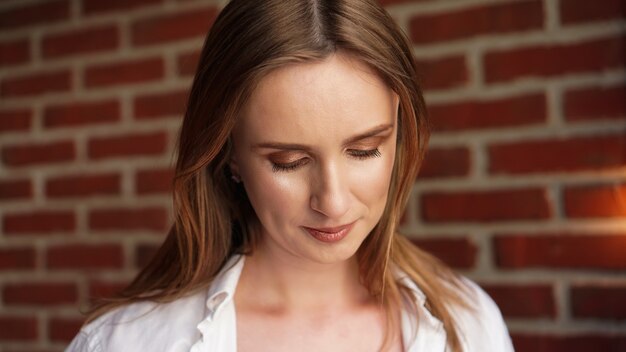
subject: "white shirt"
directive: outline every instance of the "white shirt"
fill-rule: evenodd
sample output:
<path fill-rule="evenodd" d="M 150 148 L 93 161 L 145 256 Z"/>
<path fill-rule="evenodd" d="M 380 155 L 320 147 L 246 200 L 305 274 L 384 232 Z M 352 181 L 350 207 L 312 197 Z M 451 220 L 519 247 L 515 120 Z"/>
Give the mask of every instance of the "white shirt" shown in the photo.
<path fill-rule="evenodd" d="M 196 352 L 219 351 L 236 352 L 236 317 L 233 299 L 235 290 L 245 261 L 243 255 L 234 255 L 228 262 L 213 281 L 209 289 L 168 303 L 141 302 L 127 305 L 106 313 L 83 327 L 65 351 L 71 352 L 138 351 Z M 462 334 L 461 339 L 463 351 L 472 352 L 504 352 L 513 351 L 511 340 L 499 310 L 491 298 L 472 281 L 465 279 L 476 292 L 475 314 L 459 309 L 452 311 Z M 442 322 L 433 316 L 425 307 L 425 296 L 407 276 L 399 274 L 398 278 L 413 291 L 419 312 L 419 319 L 410 316 L 406 309 L 402 313 L 402 333 L 404 346 L 407 352 L 427 351 L 431 352 L 446 351 L 446 335 Z M 416 338 L 412 340 L 415 324 L 418 324 Z"/>

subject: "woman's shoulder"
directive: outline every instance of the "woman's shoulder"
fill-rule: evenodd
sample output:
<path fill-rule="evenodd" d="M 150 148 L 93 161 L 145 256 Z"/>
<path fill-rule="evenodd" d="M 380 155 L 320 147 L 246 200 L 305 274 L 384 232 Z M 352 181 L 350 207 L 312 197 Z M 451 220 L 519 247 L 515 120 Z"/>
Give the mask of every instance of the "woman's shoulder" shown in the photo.
<path fill-rule="evenodd" d="M 457 325 L 464 351 L 513 351 L 511 339 L 506 325 L 500 310 L 497 305 L 493 300 L 478 284 L 466 277 L 460 275 L 459 279 L 467 292 L 463 292 L 462 296 L 466 298 L 467 307 L 462 307 L 458 305 L 452 307 L 451 312 Z"/>
<path fill-rule="evenodd" d="M 463 352 L 508 352 L 514 350 L 508 330 L 498 306 L 493 300 L 478 284 L 466 277 L 456 274 L 442 282 L 458 299 L 444 303 L 447 307 L 457 331 Z M 445 340 L 445 334 L 442 321 L 431 313 L 429 299 L 417 284 L 407 276 L 400 274 L 401 281 L 413 294 L 417 309 L 417 320 L 420 327 L 417 331 L 417 339 L 422 338 L 422 342 L 415 345 L 430 348 L 437 344 L 431 346 L 423 340 L 435 341 Z M 412 323 L 410 329 L 407 324 L 405 332 L 414 331 Z M 421 335 L 419 329 L 423 327 L 427 327 Z M 442 277 L 437 280 L 444 280 Z"/>
<path fill-rule="evenodd" d="M 83 326 L 66 351 L 108 351 L 153 350 L 180 350 L 189 349 L 188 344 L 196 338 L 197 331 L 196 326 L 203 316 L 206 297 L 206 292 L 199 292 L 169 302 L 161 303 L 150 301 L 144 301 L 136 302 L 117 307 L 107 312 Z"/>
<path fill-rule="evenodd" d="M 141 301 L 124 305 L 109 311 L 83 326 L 68 348 L 69 352 L 86 351 L 92 352 L 103 351 L 187 351 L 205 335 L 207 326 L 204 322 L 214 319 L 220 307 L 227 306 L 233 294 L 243 263 L 243 256 L 235 255 L 226 261 L 224 266 L 211 282 L 206 286 L 201 286 L 179 298 L 166 302 Z"/>

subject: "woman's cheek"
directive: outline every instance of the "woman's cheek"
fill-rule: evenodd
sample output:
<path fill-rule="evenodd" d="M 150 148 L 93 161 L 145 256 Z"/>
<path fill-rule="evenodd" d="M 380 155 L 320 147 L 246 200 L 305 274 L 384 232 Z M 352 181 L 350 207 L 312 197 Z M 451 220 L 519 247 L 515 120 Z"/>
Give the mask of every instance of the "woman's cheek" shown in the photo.
<path fill-rule="evenodd" d="M 258 168 L 252 175 L 249 187 L 245 187 L 253 206 L 260 217 L 270 216 L 275 217 L 277 212 L 284 213 L 291 208 L 295 208 L 295 203 L 300 192 L 304 189 L 300 184 L 299 180 L 290 173 L 280 172 L 282 171 L 275 172 L 268 168 L 264 169 Z"/>
<path fill-rule="evenodd" d="M 355 178 L 353 178 L 353 182 L 356 186 L 362 200 L 367 200 L 371 202 L 381 201 L 385 201 L 388 193 L 393 165 L 393 154 L 383 156 L 383 157 L 365 162 L 363 167 L 358 169 L 360 170 L 355 173 Z"/>

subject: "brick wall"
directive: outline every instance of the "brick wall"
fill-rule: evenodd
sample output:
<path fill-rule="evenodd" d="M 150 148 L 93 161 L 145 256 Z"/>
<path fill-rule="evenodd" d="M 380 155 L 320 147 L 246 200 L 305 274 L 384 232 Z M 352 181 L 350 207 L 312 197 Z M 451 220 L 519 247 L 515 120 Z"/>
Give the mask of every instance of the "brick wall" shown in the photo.
<path fill-rule="evenodd" d="M 426 163 L 417 181 L 402 230 L 415 241 L 484 286 L 501 307 L 518 351 L 623 351 L 626 347 L 626 93 L 624 65 L 626 60 L 626 0 L 380 0 L 411 37 L 419 59 L 434 131 Z M 159 243 L 172 220 L 169 185 L 175 140 L 202 39 L 225 1 L 179 0 L 2 0 L 0 6 L 0 351 L 61 351 L 82 323 L 79 310 L 88 307 L 91 298 L 108 294 L 130 279 Z"/>

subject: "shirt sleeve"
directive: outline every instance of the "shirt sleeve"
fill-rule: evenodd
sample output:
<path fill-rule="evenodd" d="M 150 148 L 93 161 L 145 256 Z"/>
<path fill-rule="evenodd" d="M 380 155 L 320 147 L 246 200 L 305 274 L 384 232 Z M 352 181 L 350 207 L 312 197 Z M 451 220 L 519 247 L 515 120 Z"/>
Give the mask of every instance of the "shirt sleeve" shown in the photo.
<path fill-rule="evenodd" d="M 470 288 L 474 291 L 475 295 L 473 305 L 475 311 L 461 314 L 458 321 L 462 335 L 461 339 L 465 345 L 464 351 L 479 352 L 513 352 L 514 350 L 510 335 L 502 315 L 498 307 L 491 297 L 481 288 L 476 284 L 470 280 L 466 280 Z"/>
<path fill-rule="evenodd" d="M 103 352 L 100 344 L 94 342 L 93 336 L 88 334 L 81 330 L 74 338 L 64 352 Z"/>
<path fill-rule="evenodd" d="M 482 304 L 485 308 L 485 318 L 487 323 L 486 326 L 488 327 L 494 346 L 493 351 L 514 351 L 511 338 L 501 312 L 491 297 L 481 289 L 480 290 L 483 302 Z"/>

